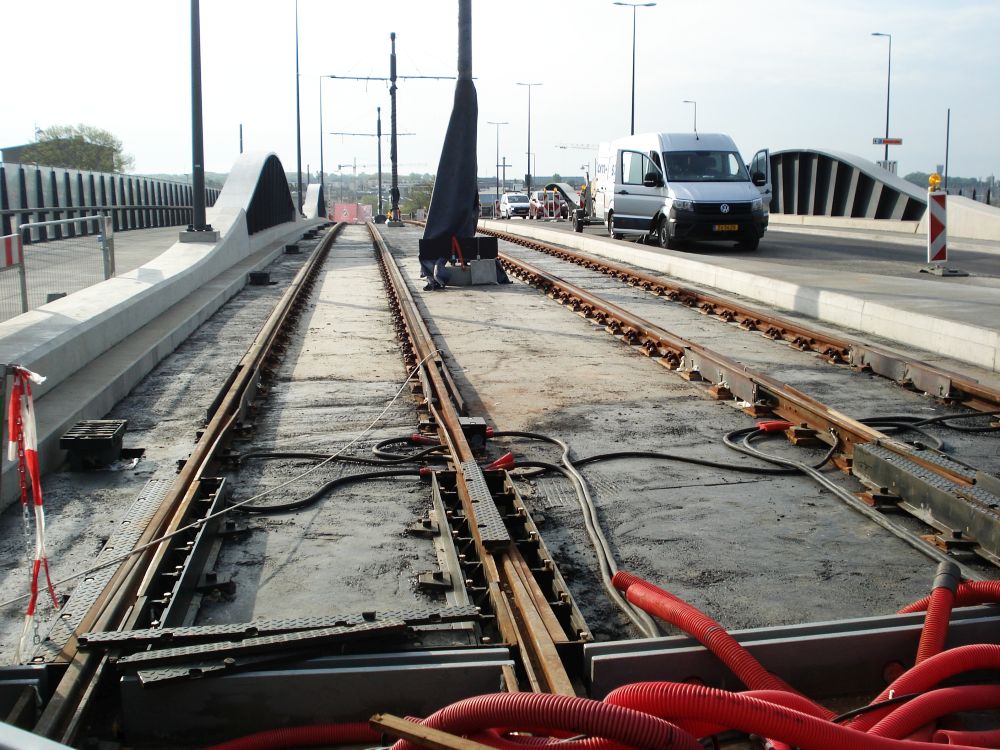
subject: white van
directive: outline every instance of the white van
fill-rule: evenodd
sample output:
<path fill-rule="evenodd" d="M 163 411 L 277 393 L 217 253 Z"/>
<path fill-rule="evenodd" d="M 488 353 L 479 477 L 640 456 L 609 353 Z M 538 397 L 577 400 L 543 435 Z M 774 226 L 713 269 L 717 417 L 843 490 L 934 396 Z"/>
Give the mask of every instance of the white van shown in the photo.
<path fill-rule="evenodd" d="M 596 176 L 595 213 L 607 226 L 611 237 L 644 236 L 653 239 L 662 247 L 669 248 L 686 239 L 698 240 L 735 241 L 740 249 L 755 250 L 767 227 L 771 192 L 768 150 L 758 151 L 749 167 L 745 165 L 732 138 L 723 134 L 684 134 L 651 133 L 629 136 L 600 146 Z"/>

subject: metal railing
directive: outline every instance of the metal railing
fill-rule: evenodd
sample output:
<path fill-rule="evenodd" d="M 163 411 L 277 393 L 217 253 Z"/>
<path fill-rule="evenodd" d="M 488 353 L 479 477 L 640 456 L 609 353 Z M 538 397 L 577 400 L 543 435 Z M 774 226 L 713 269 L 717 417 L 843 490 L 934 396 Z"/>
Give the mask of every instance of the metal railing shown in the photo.
<path fill-rule="evenodd" d="M 0 320 L 6 320 L 115 275 L 114 231 L 112 218 L 103 214 L 77 218 L 20 224 L 15 234 L 4 236 L 0 272 Z M 25 244 L 25 238 L 49 235 L 48 241 Z"/>
<path fill-rule="evenodd" d="M 75 218 L 86 212 L 100 211 L 112 217 L 115 231 L 183 225 L 190 222 L 193 188 L 190 184 L 142 176 L 94 172 L 36 165 L 0 162 L 0 234 L 12 233 L 18 224 Z M 213 188 L 205 188 L 206 205 L 213 205 L 220 191 Z M 25 242 L 32 242 L 35 238 L 25 238 Z"/>

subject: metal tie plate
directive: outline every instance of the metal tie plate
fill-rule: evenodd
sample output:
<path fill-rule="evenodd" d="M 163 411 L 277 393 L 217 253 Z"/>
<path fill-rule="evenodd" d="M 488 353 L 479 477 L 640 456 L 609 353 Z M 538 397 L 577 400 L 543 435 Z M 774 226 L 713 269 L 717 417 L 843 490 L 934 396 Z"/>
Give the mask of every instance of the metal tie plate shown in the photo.
<path fill-rule="evenodd" d="M 478 619 L 480 614 L 478 607 L 471 605 L 440 608 L 419 608 L 408 610 L 352 613 L 352 614 L 264 620 L 242 623 L 121 631 L 107 631 L 86 633 L 80 637 L 80 647 L 189 643 L 223 638 L 235 641 L 239 639 L 333 627 L 354 627 L 368 623 L 377 624 L 390 620 L 399 620 L 410 626 L 433 625 L 439 623 L 461 622 Z"/>
<path fill-rule="evenodd" d="M 251 638 L 236 642 L 227 641 L 142 652 L 119 658 L 116 663 L 121 668 L 137 668 L 182 661 L 196 661 L 201 658 L 220 658 L 287 649 L 299 649 L 375 636 L 404 633 L 408 628 L 404 621 L 397 619 L 388 619 L 375 623 L 364 623 L 352 626 L 339 626 L 306 631 Z"/>
<path fill-rule="evenodd" d="M 56 657 L 69 641 L 85 615 L 96 601 L 120 565 L 119 563 L 93 572 L 78 583 L 70 598 L 62 608 L 49 633 L 36 650 L 35 659 L 48 661 Z M 173 480 L 161 479 L 151 479 L 147 483 L 94 562 L 96 566 L 104 564 L 132 550 L 141 536 L 151 518 L 162 503 Z"/>
<path fill-rule="evenodd" d="M 510 536 L 499 510 L 494 501 L 481 468 L 473 459 L 461 464 L 463 475 L 470 494 L 476 516 L 476 521 L 483 543 L 488 547 L 502 546 L 511 543 Z"/>

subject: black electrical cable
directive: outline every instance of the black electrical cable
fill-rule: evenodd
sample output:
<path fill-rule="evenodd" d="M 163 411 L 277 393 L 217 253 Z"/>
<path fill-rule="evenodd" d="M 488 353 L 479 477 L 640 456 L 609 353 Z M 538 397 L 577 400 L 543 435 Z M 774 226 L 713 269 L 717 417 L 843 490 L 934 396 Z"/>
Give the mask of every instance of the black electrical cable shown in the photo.
<path fill-rule="evenodd" d="M 432 445 L 415 452 L 405 454 L 394 451 L 388 451 L 384 449 L 391 445 L 412 444 L 411 435 L 385 439 L 373 445 L 372 452 L 377 458 L 367 458 L 359 456 L 322 454 L 323 453 L 301 452 L 256 451 L 240 455 L 236 458 L 240 463 L 253 459 L 263 460 L 278 459 L 308 460 L 321 461 L 334 460 L 340 462 L 379 466 L 415 462 L 430 456 L 435 456 L 447 450 L 446 445 Z"/>
<path fill-rule="evenodd" d="M 843 713 L 829 720 L 833 723 L 839 723 L 863 714 L 882 708 L 897 705 L 909 701 L 922 695 L 922 693 L 909 693 L 900 695 L 875 703 L 870 704 L 853 709 Z"/>
<path fill-rule="evenodd" d="M 967 566 L 957 562 L 954 558 L 940 551 L 928 544 L 920 537 L 892 523 L 879 512 L 864 503 L 851 493 L 839 486 L 815 468 L 803 463 L 765 453 L 752 446 L 751 441 L 770 434 L 756 427 L 749 427 L 733 431 L 725 435 L 723 439 L 725 444 L 734 450 L 774 464 L 796 468 L 832 493 L 852 508 L 926 556 L 938 562 L 949 562 L 958 566 L 963 576 L 970 580 L 978 580 L 981 576 Z"/>
<path fill-rule="evenodd" d="M 927 443 L 918 443 L 936 450 L 942 450 L 944 446 L 944 441 L 919 427 L 918 422 L 890 416 L 860 419 L 859 422 L 868 426 L 876 428 L 888 434 L 908 432 L 917 432 L 926 439 Z"/>
<path fill-rule="evenodd" d="M 359 456 L 339 455 L 333 456 L 329 454 L 296 452 L 253 452 L 240 455 L 238 459 L 240 463 L 253 459 L 263 460 L 278 459 L 292 459 L 322 461 L 331 460 L 339 462 L 379 466 L 388 466 L 416 462 L 429 456 L 435 457 L 446 458 L 445 456 L 437 456 L 446 448 L 443 446 L 431 446 L 412 454 L 398 455 L 394 458 L 368 458 Z"/>
<path fill-rule="evenodd" d="M 439 443 L 413 454 L 401 454 L 395 451 L 384 450 L 390 445 L 411 444 L 412 441 L 411 436 L 402 437 L 390 438 L 380 441 L 373 446 L 372 452 L 377 458 L 381 458 L 387 460 L 397 460 L 401 455 L 405 455 L 409 460 L 414 460 L 421 457 L 446 450 L 447 447 Z"/>
<path fill-rule="evenodd" d="M 307 497 L 275 505 L 241 505 L 238 509 L 246 513 L 263 515 L 284 513 L 306 508 L 314 504 L 339 487 L 357 482 L 383 478 L 407 476 L 421 476 L 421 470 L 417 468 L 409 469 L 399 469 L 369 472 L 339 477 L 326 483 L 320 488 Z"/>
<path fill-rule="evenodd" d="M 562 452 L 561 458 L 562 466 L 559 470 L 564 472 L 574 486 L 583 516 L 587 532 L 598 558 L 602 583 L 608 596 L 639 631 L 647 637 L 657 637 L 660 633 L 659 627 L 649 614 L 627 602 L 612 584 L 612 577 L 618 570 L 614 555 L 597 518 L 597 510 L 584 479 L 570 457 L 570 447 L 562 440 L 540 433 L 517 431 L 502 431 L 493 433 L 492 437 L 520 437 L 542 441 L 559 447 Z"/>
<path fill-rule="evenodd" d="M 1000 417 L 1000 411 L 994 411 L 990 412 L 982 412 L 952 415 L 941 415 L 934 417 L 922 419 L 917 422 L 917 425 L 940 424 L 953 430 L 964 432 L 1000 432 L 1000 424 L 993 426 L 991 425 L 979 427 L 967 427 L 951 424 L 952 421 L 960 420 L 969 420 L 984 417 Z"/>

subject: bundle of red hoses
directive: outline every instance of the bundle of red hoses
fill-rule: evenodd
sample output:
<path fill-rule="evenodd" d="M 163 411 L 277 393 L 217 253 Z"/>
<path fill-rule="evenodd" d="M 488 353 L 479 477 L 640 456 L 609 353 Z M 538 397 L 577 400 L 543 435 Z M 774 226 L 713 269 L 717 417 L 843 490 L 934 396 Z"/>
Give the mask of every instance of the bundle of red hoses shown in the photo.
<path fill-rule="evenodd" d="M 713 619 L 665 591 L 631 574 L 618 572 L 612 581 L 633 604 L 689 633 L 716 655 L 750 689 L 739 694 L 697 685 L 662 682 L 635 683 L 617 688 L 602 701 L 546 694 L 504 693 L 469 698 L 447 706 L 422 721 L 424 726 L 466 737 L 501 750 L 528 750 L 547 745 L 558 745 L 552 750 L 702 749 L 698 738 L 733 729 L 766 738 L 775 750 L 794 747 L 809 750 L 920 750 L 949 745 L 955 748 L 1000 748 L 1000 730 L 968 731 L 935 728 L 938 719 L 960 712 L 1000 708 L 1000 685 L 936 686 L 949 678 L 969 672 L 1000 669 L 1000 645 L 979 644 L 943 650 L 952 607 L 1000 601 L 1000 582 L 964 582 L 945 564 L 940 565 L 931 596 L 905 607 L 902 612 L 928 611 L 915 664 L 872 702 L 873 707 L 893 696 L 914 695 L 911 700 L 865 711 L 846 724 L 833 723 L 831 712 L 798 693 L 767 670 Z M 268 732 L 217 746 L 211 750 L 262 750 L 373 741 L 374 735 L 362 725 L 329 725 L 284 731 L 290 745 Z M 391 750 L 417 750 L 418 746 L 403 739 Z"/>

